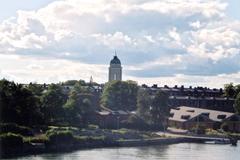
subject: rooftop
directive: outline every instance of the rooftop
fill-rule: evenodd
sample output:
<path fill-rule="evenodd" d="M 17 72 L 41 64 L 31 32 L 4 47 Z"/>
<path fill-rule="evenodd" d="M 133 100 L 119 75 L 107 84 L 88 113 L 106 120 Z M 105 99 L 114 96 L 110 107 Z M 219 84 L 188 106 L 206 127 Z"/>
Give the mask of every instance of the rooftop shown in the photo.
<path fill-rule="evenodd" d="M 220 111 L 204 109 L 200 108 L 196 108 L 184 106 L 182 106 L 175 109 L 171 109 L 170 113 L 172 116 L 168 119 L 171 120 L 183 122 L 187 121 L 196 117 L 200 115 L 202 115 L 206 116 L 211 120 L 215 121 L 216 122 L 220 122 L 229 117 L 235 114 L 233 113 Z"/>

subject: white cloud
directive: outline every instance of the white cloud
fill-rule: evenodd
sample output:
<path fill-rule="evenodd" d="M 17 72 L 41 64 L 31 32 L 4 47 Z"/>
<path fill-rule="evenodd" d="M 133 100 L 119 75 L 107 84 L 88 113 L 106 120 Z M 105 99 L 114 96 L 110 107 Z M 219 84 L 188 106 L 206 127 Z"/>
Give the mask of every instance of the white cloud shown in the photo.
<path fill-rule="evenodd" d="M 240 51 L 239 49 L 240 43 L 240 34 L 239 30 L 234 29 L 232 25 L 227 24 L 232 22 L 228 21 L 226 22 L 222 22 L 222 26 L 213 26 L 213 24 L 208 25 L 206 28 L 200 29 L 196 31 L 192 31 L 191 33 L 192 37 L 192 44 L 190 44 L 188 48 L 188 52 L 193 54 L 197 56 L 203 57 L 210 58 L 215 61 L 229 57 L 237 55 Z"/>
<path fill-rule="evenodd" d="M 189 25 L 194 28 L 197 29 L 199 29 L 202 25 L 200 21 L 196 21 L 194 22 L 190 22 Z"/>
<path fill-rule="evenodd" d="M 128 46 L 129 45 L 134 45 L 132 39 L 127 35 L 125 35 L 121 32 L 116 32 L 113 34 L 106 34 L 108 35 L 96 34 L 92 36 L 95 37 L 97 41 L 103 44 L 104 45 L 108 46 L 110 48 L 118 48 L 122 47 L 123 48 Z"/>
<path fill-rule="evenodd" d="M 90 76 L 93 76 L 94 80 L 101 83 L 107 80 L 107 66 L 103 65 L 99 65 L 79 63 L 66 60 L 58 59 L 41 59 L 31 58 L 19 56 L 13 55 L 15 56 L 0 55 L 0 59 L 1 59 L 3 63 L 0 63 L 0 68 L 4 68 L 0 73 L 0 79 L 4 78 L 25 83 L 34 82 L 44 83 L 46 82 L 50 83 L 55 82 L 65 81 L 71 79 L 83 79 L 87 81 L 89 80 Z"/>
<path fill-rule="evenodd" d="M 158 77 L 162 74 L 172 78 L 174 82 L 185 83 L 179 80 L 181 76 L 172 76 L 175 75 L 182 75 L 197 83 L 193 75 L 197 75 L 199 79 L 204 79 L 208 75 L 217 76 L 221 74 L 226 74 L 225 76 L 239 72 L 240 66 L 236 59 L 240 58 L 240 21 L 228 18 L 225 13 L 225 9 L 227 5 L 226 1 L 218 0 L 197 0 L 193 1 L 187 0 L 96 0 L 92 1 L 86 0 L 63 0 L 56 1 L 36 11 L 18 11 L 17 17 L 6 20 L 0 24 L 0 55 L 5 55 L 6 57 L 0 59 L 1 75 L 13 75 L 14 79 L 22 81 L 58 81 L 80 77 L 86 80 L 91 74 L 95 75 L 97 80 L 101 82 L 106 81 L 107 65 L 112 55 L 115 48 L 126 67 L 125 77 L 144 77 L 150 73 L 154 73 L 151 77 Z M 7 59 L 8 55 L 19 55 L 18 60 Z M 220 67 L 227 64 L 233 64 L 229 69 Z M 140 74 L 133 74 L 134 71 L 141 71 Z M 36 59 L 40 59 L 39 63 Z"/>
<path fill-rule="evenodd" d="M 215 0 L 210 1 L 202 0 L 193 1 L 183 0 L 166 0 L 164 1 L 153 1 L 147 2 L 141 5 L 141 8 L 145 10 L 154 11 L 159 12 L 165 14 L 173 14 L 179 16 L 190 16 L 196 14 L 201 14 L 207 17 L 211 17 L 216 15 L 220 16 L 224 16 L 224 13 L 220 12 L 223 11 L 227 6 L 227 4 L 225 3 L 219 3 L 219 1 L 213 1 Z"/>
<path fill-rule="evenodd" d="M 173 29 L 169 31 L 169 36 L 174 40 L 175 40 L 177 44 L 181 44 L 181 38 L 179 34 L 180 33 L 178 33 L 176 28 L 173 28 Z"/>

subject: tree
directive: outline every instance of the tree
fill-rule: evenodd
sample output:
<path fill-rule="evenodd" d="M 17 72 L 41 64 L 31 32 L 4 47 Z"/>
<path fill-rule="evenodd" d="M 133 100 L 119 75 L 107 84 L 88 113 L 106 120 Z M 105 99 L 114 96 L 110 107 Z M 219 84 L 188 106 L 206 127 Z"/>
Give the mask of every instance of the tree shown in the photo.
<path fill-rule="evenodd" d="M 161 124 L 162 122 L 163 127 L 166 122 L 167 117 L 168 117 L 170 112 L 170 108 L 168 106 L 168 96 L 165 92 L 161 91 L 158 91 L 156 95 L 154 97 L 152 101 L 152 105 L 150 109 L 150 112 L 152 120 L 154 124 L 154 125 L 158 126 L 160 122 Z"/>
<path fill-rule="evenodd" d="M 138 116 L 145 120 L 145 122 L 149 122 L 151 120 L 150 109 L 152 101 L 151 97 L 148 90 L 143 89 L 139 89 L 137 97 L 137 112 Z"/>
<path fill-rule="evenodd" d="M 236 93 L 235 92 L 235 88 L 233 84 L 234 83 L 228 83 L 230 84 L 225 84 L 224 87 L 224 94 L 226 97 L 230 97 L 233 98 L 234 97 Z"/>
<path fill-rule="evenodd" d="M 239 84 L 234 87 L 235 89 L 235 99 L 237 97 L 240 92 L 240 84 Z"/>
<path fill-rule="evenodd" d="M 33 95 L 40 97 L 41 96 L 43 91 L 44 91 L 44 86 L 40 84 L 32 83 L 30 83 L 26 88 L 31 91 Z"/>
<path fill-rule="evenodd" d="M 80 83 L 76 83 L 73 89 L 70 94 L 68 99 L 64 106 L 65 111 L 66 113 L 65 117 L 67 121 L 73 124 L 79 123 L 87 123 L 93 114 L 96 109 L 94 105 L 93 104 L 93 98 L 94 98 L 89 89 L 90 88 L 86 86 L 82 86 L 82 84 Z"/>
<path fill-rule="evenodd" d="M 240 114 L 240 94 L 239 92 L 235 100 L 235 109 L 238 114 Z"/>
<path fill-rule="evenodd" d="M 16 84 L 13 82 L 8 81 L 4 79 L 0 81 L 0 93 L 1 115 L 1 122 L 12 122 L 24 125 L 30 125 L 35 124 L 40 122 L 42 117 L 41 116 L 38 100 L 33 94 L 30 90 L 24 87 L 20 84 Z"/>
<path fill-rule="evenodd" d="M 138 87 L 136 82 L 132 81 L 110 81 L 112 82 L 108 82 L 104 87 L 103 93 L 101 97 L 101 104 L 104 105 L 104 106 L 114 110 L 136 110 L 137 96 Z"/>
<path fill-rule="evenodd" d="M 76 80 L 69 80 L 65 82 L 62 84 L 67 85 L 73 86 L 79 81 Z"/>
<path fill-rule="evenodd" d="M 64 116 L 64 111 L 63 106 L 65 103 L 67 99 L 67 95 L 64 94 L 62 89 L 61 86 L 55 84 L 51 84 L 46 92 L 44 93 L 43 94 L 41 98 L 42 107 L 42 111 L 44 115 L 44 119 L 46 123 L 51 123 L 57 121 L 62 121 Z"/>

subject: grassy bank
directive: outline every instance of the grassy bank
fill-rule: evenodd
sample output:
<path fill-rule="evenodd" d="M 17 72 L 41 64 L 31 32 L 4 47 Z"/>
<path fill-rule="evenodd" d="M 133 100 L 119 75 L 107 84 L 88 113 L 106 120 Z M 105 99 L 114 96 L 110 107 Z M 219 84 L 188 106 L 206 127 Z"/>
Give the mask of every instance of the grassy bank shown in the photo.
<path fill-rule="evenodd" d="M 54 152 L 65 152 L 80 149 L 106 147 L 138 146 L 154 145 L 165 144 L 170 144 L 186 142 L 196 142 L 198 141 L 190 138 L 178 137 L 168 137 L 165 135 L 158 135 L 153 132 L 133 130 L 124 128 L 116 130 L 106 129 L 101 129 L 97 126 L 91 125 L 85 128 L 80 128 L 68 126 L 69 127 L 51 126 L 36 126 L 32 128 L 28 128 L 11 124 L 10 125 L 4 124 L 4 130 L 1 130 L 0 139 L 1 149 L 0 158 L 6 158 L 19 156 L 45 153 Z M 229 135 L 240 138 L 239 134 L 221 132 L 214 130 L 209 130 L 205 132 L 207 136 L 222 137 L 226 137 L 226 135 Z"/>
<path fill-rule="evenodd" d="M 151 132 L 126 129 L 113 130 L 107 129 L 101 129 L 97 126 L 91 125 L 85 128 L 70 127 L 48 126 L 36 126 L 32 128 L 26 128 L 13 124 L 3 124 L 2 127 L 0 137 L 1 150 L 0 157 L 5 158 L 23 155 L 30 154 L 34 154 L 50 152 L 60 152 L 71 151 L 77 149 L 87 148 L 106 147 L 120 146 L 120 142 L 121 143 L 126 140 L 140 140 L 156 138 L 161 138 L 160 136 Z M 24 129 L 24 132 L 21 130 Z"/>

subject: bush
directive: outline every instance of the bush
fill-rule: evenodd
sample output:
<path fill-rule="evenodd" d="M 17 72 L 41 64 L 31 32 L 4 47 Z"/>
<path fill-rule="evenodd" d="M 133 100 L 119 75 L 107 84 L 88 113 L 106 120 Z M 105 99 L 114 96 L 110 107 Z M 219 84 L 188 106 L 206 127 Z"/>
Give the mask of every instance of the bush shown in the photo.
<path fill-rule="evenodd" d="M 63 127 L 51 126 L 50 126 L 48 131 L 47 129 L 46 135 L 50 135 L 49 134 L 58 132 L 67 131 L 71 132 L 75 134 L 79 133 L 79 129 L 74 127 Z"/>
<path fill-rule="evenodd" d="M 113 143 L 112 139 L 109 139 L 104 136 L 76 136 L 75 138 L 78 145 L 78 146 L 85 147 L 97 147 L 101 146 L 110 145 Z"/>
<path fill-rule="evenodd" d="M 0 145 L 2 149 L 6 150 L 16 148 L 22 147 L 23 145 L 23 137 L 21 135 L 12 133 L 4 133 L 6 134 L 1 134 L 0 137 Z"/>
<path fill-rule="evenodd" d="M 205 129 L 206 135 L 213 136 L 223 136 L 225 135 L 217 130 L 211 129 L 207 129 L 206 130 Z"/>
<path fill-rule="evenodd" d="M 65 144 L 72 144 L 75 140 L 73 135 L 71 131 L 57 131 L 49 133 L 48 131 L 47 136 L 49 141 L 47 142 L 50 144 L 58 145 Z"/>
<path fill-rule="evenodd" d="M 106 137 L 105 139 L 105 136 L 76 136 L 76 138 L 78 141 L 79 142 L 85 142 L 83 143 L 90 142 L 94 142 L 105 141 Z"/>
<path fill-rule="evenodd" d="M 88 126 L 89 129 L 99 129 L 99 126 L 98 125 L 90 124 Z"/>
<path fill-rule="evenodd" d="M 43 134 L 44 135 L 42 135 L 35 137 L 28 137 L 24 138 L 24 142 L 33 143 L 46 143 L 48 141 L 48 137 L 47 136 Z"/>
<path fill-rule="evenodd" d="M 10 133 L 20 134 L 24 136 L 33 136 L 33 133 L 31 129 L 27 127 L 16 125 L 18 124 L 12 123 L 2 123 L 4 124 L 0 124 L 0 131 L 1 133 L 5 133 L 12 132 Z"/>
<path fill-rule="evenodd" d="M 223 123 L 221 126 L 221 127 L 225 132 L 229 132 L 229 127 L 227 123 Z"/>
<path fill-rule="evenodd" d="M 197 127 L 199 128 L 194 127 L 189 130 L 190 132 L 200 134 L 205 134 L 206 133 L 205 129 L 206 131 L 206 128 L 202 126 Z"/>
<path fill-rule="evenodd" d="M 135 115 L 130 115 L 132 116 L 129 116 L 127 120 L 125 120 L 121 121 L 121 126 L 127 128 L 136 129 L 143 130 L 147 128 L 149 128 L 147 124 L 144 120 L 139 117 Z"/>

